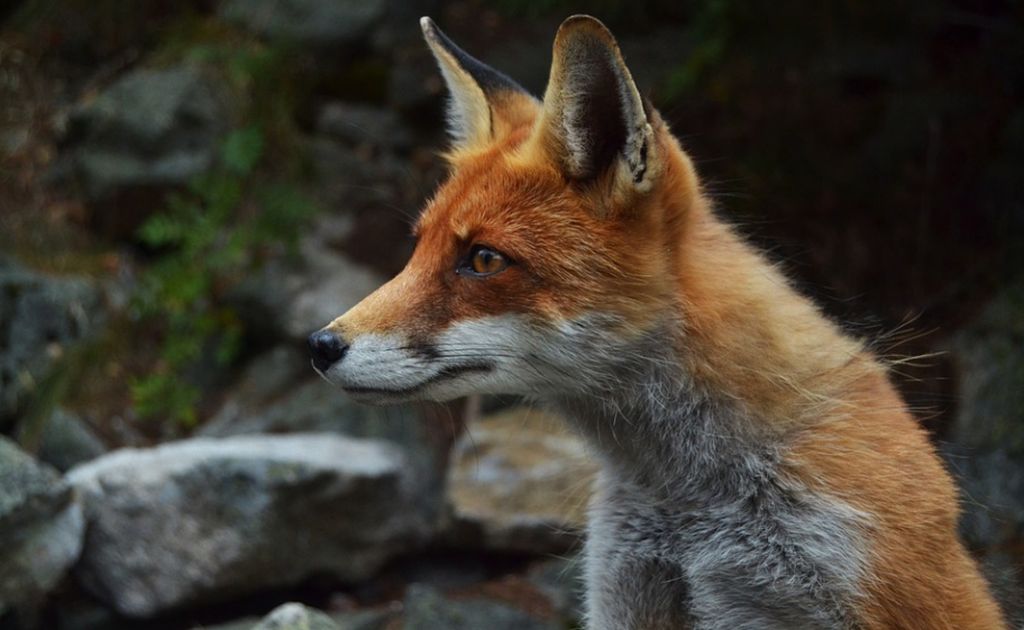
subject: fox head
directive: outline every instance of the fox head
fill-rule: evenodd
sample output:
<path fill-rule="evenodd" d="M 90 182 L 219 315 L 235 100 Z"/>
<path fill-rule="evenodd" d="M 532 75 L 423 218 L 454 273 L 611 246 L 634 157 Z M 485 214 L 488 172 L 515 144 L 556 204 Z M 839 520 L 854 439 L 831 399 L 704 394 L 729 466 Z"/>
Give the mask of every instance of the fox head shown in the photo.
<path fill-rule="evenodd" d="M 426 18 L 420 24 L 450 91 L 448 125 L 453 144 L 446 155 L 451 174 L 424 209 L 414 229 L 418 242 L 409 263 L 399 275 L 309 338 L 315 369 L 362 402 L 387 403 L 413 399 L 445 400 L 473 393 L 508 393 L 541 396 L 567 394 L 603 383 L 676 315 L 680 272 L 676 252 L 688 207 L 701 199 L 692 167 L 658 116 L 641 98 L 612 34 L 592 16 L 572 16 L 561 25 L 555 37 L 549 83 L 541 102 L 508 77 L 466 54 Z"/>

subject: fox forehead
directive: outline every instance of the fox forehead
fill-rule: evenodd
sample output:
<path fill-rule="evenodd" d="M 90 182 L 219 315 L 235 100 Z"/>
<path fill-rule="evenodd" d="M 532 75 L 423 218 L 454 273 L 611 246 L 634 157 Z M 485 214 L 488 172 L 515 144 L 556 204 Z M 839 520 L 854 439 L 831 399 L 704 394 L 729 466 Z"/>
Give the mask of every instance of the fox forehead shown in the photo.
<path fill-rule="evenodd" d="M 520 145 L 529 128 L 524 128 L 501 142 L 494 143 L 484 151 L 448 155 L 451 172 L 448 179 L 438 189 L 423 211 L 414 228 L 414 235 L 419 236 L 433 229 L 447 230 L 456 234 L 460 239 L 469 240 L 475 231 L 498 222 L 508 228 L 515 228 L 515 220 L 526 214 L 536 215 L 541 208 L 552 214 L 563 213 L 572 202 L 565 180 L 550 165 L 524 160 L 519 153 Z"/>

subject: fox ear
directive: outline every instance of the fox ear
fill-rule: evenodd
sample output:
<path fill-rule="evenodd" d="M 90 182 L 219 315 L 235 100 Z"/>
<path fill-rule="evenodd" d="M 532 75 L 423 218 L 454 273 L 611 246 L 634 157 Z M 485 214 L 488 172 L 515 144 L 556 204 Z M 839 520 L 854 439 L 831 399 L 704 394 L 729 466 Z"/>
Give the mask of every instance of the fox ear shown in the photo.
<path fill-rule="evenodd" d="M 437 61 L 450 93 L 448 105 L 448 130 L 457 149 L 484 145 L 518 125 L 527 123 L 534 117 L 538 106 L 536 99 L 517 83 L 505 75 L 471 56 L 460 48 L 445 35 L 429 17 L 422 17 L 420 23 L 425 39 Z"/>
<path fill-rule="evenodd" d="M 648 167 L 651 156 L 653 134 L 645 107 L 613 36 L 598 19 L 584 15 L 575 15 L 563 22 L 555 37 L 550 77 L 544 98 L 542 118 L 538 130 L 539 139 L 569 179 L 588 180 L 596 178 L 614 168 L 641 190 L 650 175 Z"/>

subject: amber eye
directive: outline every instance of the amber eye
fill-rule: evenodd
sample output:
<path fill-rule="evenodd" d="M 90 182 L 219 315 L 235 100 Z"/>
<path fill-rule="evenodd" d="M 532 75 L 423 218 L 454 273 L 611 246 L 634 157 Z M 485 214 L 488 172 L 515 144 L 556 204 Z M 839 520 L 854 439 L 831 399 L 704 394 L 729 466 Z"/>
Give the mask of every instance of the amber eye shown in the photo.
<path fill-rule="evenodd" d="M 460 267 L 459 271 L 478 276 L 489 276 L 500 272 L 504 270 L 508 267 L 509 263 L 508 259 L 502 254 L 492 249 L 481 246 L 476 246 L 471 251 L 467 259 Z"/>

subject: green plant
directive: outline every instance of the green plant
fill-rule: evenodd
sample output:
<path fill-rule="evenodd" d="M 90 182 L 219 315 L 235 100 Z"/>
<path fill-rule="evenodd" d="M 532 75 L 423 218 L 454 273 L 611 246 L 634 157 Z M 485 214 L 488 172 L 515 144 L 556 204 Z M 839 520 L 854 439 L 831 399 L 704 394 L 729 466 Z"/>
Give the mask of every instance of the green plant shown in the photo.
<path fill-rule="evenodd" d="M 262 261 L 264 252 L 282 245 L 294 245 L 303 222 L 317 210 L 295 185 L 302 160 L 293 121 L 299 89 L 289 51 L 279 46 L 269 46 L 216 20 L 186 17 L 165 33 L 162 47 L 151 56 L 154 64 L 187 62 L 200 65 L 223 80 L 236 104 L 235 128 L 225 136 L 216 166 L 192 181 L 185 191 L 169 196 L 164 210 L 150 217 L 139 229 L 138 239 L 160 255 L 142 272 L 133 301 L 141 335 L 158 337 L 158 358 L 148 370 L 131 381 L 131 392 L 135 411 L 142 418 L 167 418 L 187 427 L 197 422 L 196 408 L 202 397 L 201 371 L 226 366 L 236 357 L 245 331 L 243 321 L 225 295 Z"/>
<path fill-rule="evenodd" d="M 258 127 L 248 127 L 231 132 L 224 142 L 218 167 L 194 180 L 185 192 L 171 196 L 166 210 L 151 217 L 139 229 L 139 237 L 147 246 L 167 251 L 142 274 L 133 304 L 140 317 L 161 332 L 159 360 L 150 373 L 135 379 L 131 386 L 136 410 L 141 417 L 165 416 L 189 426 L 196 421 L 195 406 L 202 392 L 189 378 L 189 371 L 211 356 L 219 366 L 226 364 L 236 357 L 243 330 L 240 318 L 221 296 L 258 262 L 260 250 L 275 243 L 293 242 L 302 223 L 315 209 L 292 185 L 279 181 L 262 182 L 266 175 L 256 170 L 264 151 L 264 137 Z"/>

